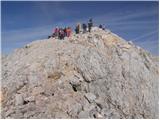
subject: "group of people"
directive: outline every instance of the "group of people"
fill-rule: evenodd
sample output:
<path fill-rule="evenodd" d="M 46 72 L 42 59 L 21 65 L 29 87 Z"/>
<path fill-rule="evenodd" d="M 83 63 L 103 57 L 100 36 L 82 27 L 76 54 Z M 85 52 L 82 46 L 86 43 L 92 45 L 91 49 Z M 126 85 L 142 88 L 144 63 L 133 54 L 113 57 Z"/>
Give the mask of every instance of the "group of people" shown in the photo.
<path fill-rule="evenodd" d="M 105 30 L 105 27 L 100 24 L 99 27 L 100 29 Z"/>
<path fill-rule="evenodd" d="M 86 33 L 88 29 L 88 33 L 89 31 L 90 33 L 93 26 L 93 22 L 91 18 L 88 23 L 88 27 L 84 22 L 82 25 L 82 27 L 80 23 L 78 23 L 75 29 L 75 33 L 78 34 L 82 31 L 84 33 Z M 81 30 L 81 28 L 82 28 L 82 29 Z"/>
<path fill-rule="evenodd" d="M 70 27 L 65 28 L 67 27 L 63 28 L 59 28 L 57 27 L 53 30 L 53 34 L 50 36 L 47 37 L 49 38 L 54 37 L 59 39 L 62 40 L 66 37 L 70 37 L 72 30 Z"/>
<path fill-rule="evenodd" d="M 53 31 L 53 33 L 50 37 L 49 35 L 48 38 L 55 37 L 61 40 L 62 40 L 66 37 L 70 37 L 72 32 L 72 31 L 71 27 L 63 28 L 65 29 L 56 27 Z M 79 22 L 76 26 L 75 31 L 76 34 L 82 33 L 91 32 L 93 26 L 93 22 L 92 19 L 89 19 L 89 20 L 88 24 L 83 23 L 82 26 Z M 105 30 L 104 25 L 103 27 L 100 23 L 99 27 L 100 29 Z"/>

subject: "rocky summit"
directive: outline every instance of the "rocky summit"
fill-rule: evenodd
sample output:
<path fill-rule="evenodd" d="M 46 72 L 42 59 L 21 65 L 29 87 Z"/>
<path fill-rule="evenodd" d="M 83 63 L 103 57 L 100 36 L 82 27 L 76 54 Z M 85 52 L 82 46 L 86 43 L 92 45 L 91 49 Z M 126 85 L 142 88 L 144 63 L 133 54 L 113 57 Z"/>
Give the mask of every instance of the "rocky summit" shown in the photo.
<path fill-rule="evenodd" d="M 158 104 L 159 97 L 158 90 L 159 73 L 158 66 L 158 58 L 138 46 L 134 45 L 130 40 L 130 43 L 108 30 L 104 30 L 94 27 L 91 33 L 79 34 L 75 34 L 73 33 L 71 37 L 60 40 L 53 38 L 42 40 L 38 40 L 26 45 L 22 48 L 16 49 L 12 54 L 2 57 L 2 63 L 1 98 L 1 118 L 77 118 L 121 118 L 158 118 L 159 111 Z"/>

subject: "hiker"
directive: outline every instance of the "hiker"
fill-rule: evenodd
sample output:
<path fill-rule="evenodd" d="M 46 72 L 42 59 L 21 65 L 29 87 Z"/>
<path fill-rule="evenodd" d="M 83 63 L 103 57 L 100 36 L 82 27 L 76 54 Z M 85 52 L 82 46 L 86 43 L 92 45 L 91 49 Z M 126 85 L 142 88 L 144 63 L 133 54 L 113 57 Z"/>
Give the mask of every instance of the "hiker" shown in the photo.
<path fill-rule="evenodd" d="M 79 23 L 77 24 L 79 33 L 81 32 L 81 24 Z"/>
<path fill-rule="evenodd" d="M 87 29 L 87 25 L 84 23 L 82 24 L 83 32 L 84 33 L 86 33 Z"/>
<path fill-rule="evenodd" d="M 50 36 L 48 36 L 48 39 L 52 37 Z"/>
<path fill-rule="evenodd" d="M 70 27 L 69 27 L 66 29 L 67 37 L 70 37 L 72 31 Z"/>
<path fill-rule="evenodd" d="M 99 27 L 101 29 L 104 27 L 100 24 Z"/>
<path fill-rule="evenodd" d="M 105 26 L 104 24 L 102 30 L 105 30 Z"/>
<path fill-rule="evenodd" d="M 75 30 L 76 34 L 79 34 L 80 33 L 81 25 L 82 24 L 78 23 Z"/>
<path fill-rule="evenodd" d="M 64 37 L 68 36 L 67 35 L 67 28 L 65 26 L 64 31 Z"/>
<path fill-rule="evenodd" d="M 77 34 L 79 34 L 78 27 L 76 25 L 75 32 Z"/>
<path fill-rule="evenodd" d="M 56 31 L 55 33 L 56 29 L 53 29 L 52 34 L 53 35 L 48 36 L 48 39 L 52 37 L 55 37 L 56 35 Z"/>
<path fill-rule="evenodd" d="M 60 40 L 64 39 L 64 31 L 61 27 L 59 30 L 59 38 Z"/>
<path fill-rule="evenodd" d="M 56 37 L 58 37 L 59 32 L 59 28 L 57 26 L 54 30 L 53 36 Z"/>
<path fill-rule="evenodd" d="M 92 19 L 90 19 L 88 25 L 88 31 L 91 32 L 91 27 L 92 29 L 93 25 Z"/>

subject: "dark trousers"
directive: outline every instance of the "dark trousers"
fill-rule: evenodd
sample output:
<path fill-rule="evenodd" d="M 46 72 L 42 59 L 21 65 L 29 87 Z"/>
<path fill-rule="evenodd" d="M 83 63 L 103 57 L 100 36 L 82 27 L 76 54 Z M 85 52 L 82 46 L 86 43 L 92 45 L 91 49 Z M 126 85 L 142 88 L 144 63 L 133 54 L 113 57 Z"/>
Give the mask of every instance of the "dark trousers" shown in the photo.
<path fill-rule="evenodd" d="M 91 32 L 91 27 L 89 27 L 89 32 Z"/>

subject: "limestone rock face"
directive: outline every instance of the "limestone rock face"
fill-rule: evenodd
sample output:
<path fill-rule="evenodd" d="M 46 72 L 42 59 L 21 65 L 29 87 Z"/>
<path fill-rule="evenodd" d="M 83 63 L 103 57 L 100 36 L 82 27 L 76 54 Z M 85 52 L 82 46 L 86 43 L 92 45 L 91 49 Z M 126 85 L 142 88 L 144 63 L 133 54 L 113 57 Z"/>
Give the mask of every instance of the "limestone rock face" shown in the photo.
<path fill-rule="evenodd" d="M 78 118 L 154 118 L 158 118 L 159 109 L 158 108 L 158 77 L 159 73 L 158 68 L 158 59 L 143 49 L 135 45 L 131 42 L 126 41 L 108 30 L 104 31 L 95 27 L 91 33 L 80 34 L 76 35 L 74 34 L 69 38 L 65 38 L 65 40 L 60 40 L 53 38 L 35 41 L 27 45 L 23 48 L 17 49 L 11 54 L 2 58 L 2 76 L 1 87 L 2 85 L 1 98 L 2 118 Z"/>

